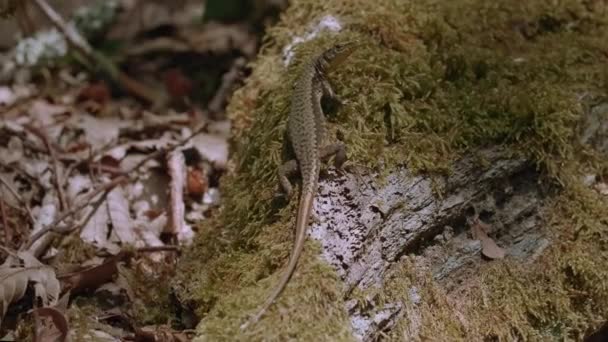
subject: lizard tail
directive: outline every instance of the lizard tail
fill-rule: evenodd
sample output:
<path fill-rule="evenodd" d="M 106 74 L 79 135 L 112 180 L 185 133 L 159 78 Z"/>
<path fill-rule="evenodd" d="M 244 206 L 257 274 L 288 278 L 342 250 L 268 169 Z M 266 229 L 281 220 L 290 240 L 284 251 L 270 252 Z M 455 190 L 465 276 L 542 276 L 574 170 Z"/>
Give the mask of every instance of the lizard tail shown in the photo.
<path fill-rule="evenodd" d="M 241 329 L 244 329 L 248 326 L 257 322 L 274 302 L 282 292 L 286 286 L 294 272 L 303 248 L 306 237 L 306 233 L 314 197 L 314 192 L 310 191 L 306 191 L 301 195 L 298 212 L 296 218 L 296 233 L 293 251 L 286 268 L 277 285 L 271 294 L 262 306 L 260 310 L 245 323 L 241 325 Z"/>

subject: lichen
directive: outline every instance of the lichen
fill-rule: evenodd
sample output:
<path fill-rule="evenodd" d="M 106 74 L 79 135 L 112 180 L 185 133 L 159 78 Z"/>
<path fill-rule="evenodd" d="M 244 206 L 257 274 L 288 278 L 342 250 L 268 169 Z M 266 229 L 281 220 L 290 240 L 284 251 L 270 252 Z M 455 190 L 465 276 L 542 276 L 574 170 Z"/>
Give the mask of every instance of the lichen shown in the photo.
<path fill-rule="evenodd" d="M 600 205 L 606 213 L 606 202 L 578 186 L 579 171 L 605 172 L 607 164 L 593 150 L 577 142 L 577 128 L 585 112 L 584 99 L 606 96 L 605 43 L 608 38 L 608 9 L 606 3 L 571 0 L 522 2 L 469 0 L 454 2 L 439 1 L 357 0 L 304 0 L 294 3 L 282 16 L 279 24 L 269 30 L 263 48 L 244 87 L 237 92 L 227 110 L 235 125 L 232 169 L 222 181 L 225 204 L 216 219 L 204 227 L 180 267 L 181 299 L 191 302 L 202 319 L 198 329 L 202 340 L 321 340 L 351 340 L 340 284 L 332 270 L 319 261 L 312 242 L 308 242 L 297 272 L 277 304 L 255 327 L 243 332 L 237 328 L 261 303 L 277 280 L 291 248 L 295 203 L 285 204 L 275 198 L 277 178 L 276 169 L 282 159 L 281 147 L 292 82 L 302 61 L 335 41 L 357 40 L 362 46 L 328 78 L 345 104 L 329 117 L 331 138 L 338 137 L 348 145 L 349 162 L 386 172 L 396 165 L 405 164 L 413 170 L 431 175 L 446 173 L 455 159 L 482 146 L 502 145 L 516 156 L 524 156 L 536 164 L 545 182 L 558 185 L 560 192 L 555 201 L 555 220 L 547 220 L 547 233 L 556 236 L 556 243 L 534 267 L 506 261 L 494 263 L 483 270 L 482 299 L 470 294 L 456 309 L 431 280 L 419 285 L 425 302 L 419 336 L 445 336 L 446 340 L 497 337 L 501 339 L 533 339 L 560 336 L 578 338 L 605 313 L 608 302 L 601 290 L 606 288 L 606 260 L 590 254 L 606 248 L 606 224 L 595 210 Z M 326 14 L 344 20 L 343 31 L 337 34 L 326 33 L 295 47 L 295 60 L 286 69 L 281 61 L 283 48 Z M 392 336 L 398 341 L 401 329 L 395 329 Z"/>

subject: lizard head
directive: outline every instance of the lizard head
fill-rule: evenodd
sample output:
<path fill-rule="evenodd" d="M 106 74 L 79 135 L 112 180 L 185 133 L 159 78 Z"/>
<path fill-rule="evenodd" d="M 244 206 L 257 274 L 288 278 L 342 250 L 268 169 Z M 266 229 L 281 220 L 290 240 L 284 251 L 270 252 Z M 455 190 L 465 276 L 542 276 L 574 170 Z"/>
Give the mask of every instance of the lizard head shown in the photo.
<path fill-rule="evenodd" d="M 357 46 L 357 43 L 353 41 L 349 42 L 339 43 L 326 50 L 322 55 L 322 58 L 324 66 L 327 71 L 332 70 L 336 66 L 340 64 L 354 51 Z"/>

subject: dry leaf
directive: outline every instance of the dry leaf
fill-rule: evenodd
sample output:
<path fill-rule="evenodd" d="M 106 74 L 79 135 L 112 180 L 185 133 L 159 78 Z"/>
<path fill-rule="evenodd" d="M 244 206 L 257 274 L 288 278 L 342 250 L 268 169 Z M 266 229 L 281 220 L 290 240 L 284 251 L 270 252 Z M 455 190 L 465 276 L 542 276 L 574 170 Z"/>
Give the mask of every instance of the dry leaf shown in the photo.
<path fill-rule="evenodd" d="M 192 139 L 192 143 L 203 159 L 207 160 L 212 163 L 215 167 L 222 168 L 226 166 L 228 158 L 228 142 L 227 137 L 213 134 L 200 134 Z"/>
<path fill-rule="evenodd" d="M 99 149 L 104 146 L 110 143 L 118 140 L 120 131 L 123 128 L 131 127 L 134 123 L 116 118 L 97 118 L 90 115 L 82 114 L 75 118 L 74 128 L 82 129 L 85 133 L 86 142 L 95 150 Z"/>
<path fill-rule="evenodd" d="M 18 190 L 19 188 L 15 182 L 16 174 L 12 172 L 10 173 L 4 173 L 0 172 L 0 197 L 8 204 L 13 207 L 19 207 L 20 205 L 19 199 L 15 197 L 15 193 L 19 194 Z"/>
<path fill-rule="evenodd" d="M 184 332 L 175 331 L 166 326 L 150 326 L 139 329 L 140 328 L 135 328 L 135 334 L 134 341 L 147 341 L 170 342 L 187 342 L 192 340 L 192 336 L 190 336 Z"/>
<path fill-rule="evenodd" d="M 63 342 L 67 341 L 69 330 L 69 326 L 66 316 L 60 311 L 51 307 L 42 307 L 34 310 L 36 325 L 34 342 Z"/>
<path fill-rule="evenodd" d="M 204 172 L 204 170 L 192 168 L 189 167 L 187 177 L 187 193 L 191 196 L 199 197 L 203 195 L 207 191 L 208 187 L 208 183 L 207 178 Z"/>
<path fill-rule="evenodd" d="M 481 221 L 477 217 L 472 220 L 471 228 L 473 237 L 481 242 L 482 250 L 482 254 L 486 257 L 490 259 L 500 259 L 504 258 L 505 254 L 505 250 L 497 245 L 494 240 L 487 235 L 487 225 Z"/>
<path fill-rule="evenodd" d="M 72 112 L 70 108 L 66 106 L 53 104 L 43 100 L 35 100 L 32 104 L 29 110 L 30 118 L 33 119 L 29 124 L 34 127 L 44 127 L 46 135 L 47 135 L 50 141 L 58 141 L 63 129 L 63 125 L 55 125 L 58 117 L 67 113 Z M 32 139 L 35 141 L 39 139 Z"/>
<path fill-rule="evenodd" d="M 58 276 L 74 294 L 86 289 L 94 289 L 112 280 L 114 276 L 118 272 L 117 263 L 121 261 L 125 260 L 132 255 L 126 252 L 122 252 L 107 259 L 100 265 Z"/>
<path fill-rule="evenodd" d="M 23 144 L 20 138 L 16 136 L 11 136 L 9 140 L 6 148 L 0 147 L 0 160 L 5 164 L 11 164 L 20 160 L 24 157 L 24 151 Z"/>
<path fill-rule="evenodd" d="M 0 86 L 0 107 L 6 106 L 10 106 L 14 105 L 18 101 L 31 96 L 35 93 L 31 86 L 18 85 L 14 85 L 12 88 L 7 86 Z"/>
<path fill-rule="evenodd" d="M 122 188 L 120 187 L 116 187 L 107 196 L 108 211 L 113 227 L 113 232 L 123 244 L 134 244 L 136 236 L 133 231 L 134 226 L 130 214 L 130 210 L 129 203 Z"/>
<path fill-rule="evenodd" d="M 602 195 L 607 196 L 608 194 L 608 183 L 604 182 L 597 182 L 594 187 L 597 192 Z"/>
<path fill-rule="evenodd" d="M 257 45 L 257 38 L 251 34 L 251 32 L 247 25 L 241 24 L 227 24 L 216 22 L 210 22 L 205 24 L 203 28 L 197 27 L 184 27 L 178 32 L 180 40 L 188 42 L 192 49 L 199 54 L 204 54 L 211 53 L 219 55 L 230 53 L 230 51 L 239 50 L 246 56 L 252 56 L 255 52 Z"/>
<path fill-rule="evenodd" d="M 77 174 L 77 175 L 70 177 L 67 188 L 66 193 L 68 199 L 70 203 L 79 203 L 81 199 L 80 196 L 84 197 L 84 194 L 93 187 L 90 177 L 85 175 Z"/>
<path fill-rule="evenodd" d="M 57 301 L 60 291 L 60 284 L 56 277 L 54 269 L 41 263 L 30 253 L 23 251 L 14 256 L 9 256 L 5 262 L 0 267 L 0 323 L 7 311 L 10 304 L 22 298 L 27 290 L 28 283 L 32 283 L 34 287 L 36 297 L 41 299 L 44 306 L 54 305 Z"/>
<path fill-rule="evenodd" d="M 106 248 L 108 243 L 109 220 L 108 207 L 106 204 L 100 204 L 97 208 L 82 230 L 80 236 L 83 240 L 100 248 Z M 100 200 L 97 197 L 93 202 Z"/>
<path fill-rule="evenodd" d="M 99 82 L 90 84 L 83 88 L 77 98 L 80 101 L 86 101 L 90 100 L 102 105 L 106 104 L 111 98 L 110 89 L 105 81 L 101 81 Z"/>
<path fill-rule="evenodd" d="M 178 100 L 183 98 L 189 96 L 193 88 L 193 84 L 192 80 L 187 77 L 181 70 L 176 68 L 173 68 L 166 71 L 163 76 L 163 80 L 166 88 L 169 94 L 173 99 Z"/>
<path fill-rule="evenodd" d="M 203 2 L 197 1 L 191 2 L 180 0 L 167 1 L 163 0 L 150 1 L 122 1 L 124 10 L 116 20 L 108 33 L 108 38 L 112 39 L 129 40 L 146 32 L 161 26 L 174 25 L 181 26 L 192 22 L 193 19 L 201 16 L 203 9 Z"/>
<path fill-rule="evenodd" d="M 16 100 L 16 97 L 14 93 L 11 88 L 6 86 L 2 86 L 1 88 L 0 86 L 0 106 L 9 106 L 13 104 Z"/>
<path fill-rule="evenodd" d="M 58 212 L 59 205 L 58 204 L 58 197 L 56 196 L 56 192 L 52 190 L 48 190 L 48 192 L 44 196 L 42 200 L 41 206 L 36 206 L 33 210 L 35 218 L 34 227 L 32 234 L 34 234 L 48 225 L 52 224 Z"/>

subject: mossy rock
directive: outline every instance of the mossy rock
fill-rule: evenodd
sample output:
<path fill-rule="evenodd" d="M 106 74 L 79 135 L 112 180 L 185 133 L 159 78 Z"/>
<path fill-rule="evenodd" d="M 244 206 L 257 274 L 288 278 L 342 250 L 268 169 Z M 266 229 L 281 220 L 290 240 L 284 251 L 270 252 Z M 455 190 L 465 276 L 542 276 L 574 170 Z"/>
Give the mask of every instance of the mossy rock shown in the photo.
<path fill-rule="evenodd" d="M 424 305 L 416 336 L 420 339 L 453 340 L 576 340 L 608 317 L 607 200 L 579 183 L 582 173 L 606 174 L 606 162 L 598 153 L 578 141 L 579 127 L 589 102 L 605 99 L 608 90 L 605 43 L 608 39 L 608 4 L 600 1 L 510 1 L 302 0 L 291 5 L 276 26 L 270 29 L 247 84 L 235 94 L 227 110 L 234 123 L 234 151 L 230 173 L 222 179 L 224 207 L 213 221 L 201 224 L 201 232 L 180 265 L 180 299 L 192 303 L 202 320 L 197 330 L 201 341 L 264 340 L 338 341 L 354 339 L 345 306 L 342 283 L 331 268 L 318 258 L 319 247 L 308 241 L 297 271 L 280 300 L 259 323 L 242 332 L 239 327 L 259 306 L 276 283 L 292 247 L 292 230 L 296 201 L 286 205 L 276 200 L 277 168 L 282 159 L 282 142 L 292 83 L 301 62 L 336 41 L 357 40 L 362 46 L 328 78 L 345 103 L 329 118 L 331 137 L 339 137 L 349 147 L 349 163 L 388 174 L 398 164 L 431 177 L 449 173 L 453 161 L 479 148 L 499 145 L 517 157 L 529 159 L 542 175 L 541 181 L 560 189 L 548 204 L 547 230 L 555 242 L 534 265 L 519 265 L 506 259 L 485 267 L 480 277 L 484 296 L 466 295 L 457 309 L 431 279 L 422 279 Z M 316 38 L 296 46 L 294 63 L 283 66 L 283 49 L 327 15 L 333 15 L 344 24 L 340 33 L 321 32 Z M 400 285 L 388 284 L 381 295 L 400 300 L 404 284 L 411 284 L 414 275 L 407 266 L 396 267 Z M 408 337 L 409 321 L 403 317 L 386 336 L 396 341 Z"/>

